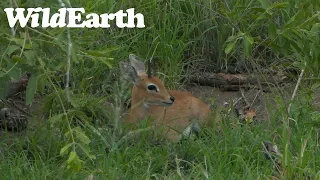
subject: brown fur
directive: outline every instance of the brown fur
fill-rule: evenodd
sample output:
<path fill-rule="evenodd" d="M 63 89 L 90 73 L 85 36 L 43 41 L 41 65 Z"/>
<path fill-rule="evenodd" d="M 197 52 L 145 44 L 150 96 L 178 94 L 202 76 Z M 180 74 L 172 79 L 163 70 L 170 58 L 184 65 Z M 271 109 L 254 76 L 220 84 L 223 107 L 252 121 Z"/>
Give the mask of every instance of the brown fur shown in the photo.
<path fill-rule="evenodd" d="M 208 119 L 207 117 L 210 112 L 210 110 L 206 104 L 199 99 L 193 97 L 190 92 L 186 92 L 178 91 L 174 90 L 168 91 L 162 81 L 157 77 L 153 75 L 150 79 L 146 73 L 140 73 L 139 76 L 140 78 L 136 85 L 133 86 L 132 93 L 132 99 L 131 108 L 126 120 L 126 124 L 136 124 L 150 115 L 154 121 L 153 121 L 156 127 L 163 128 L 162 134 L 172 141 L 178 141 L 182 132 L 191 124 L 197 122 L 201 125 L 202 124 L 207 123 Z M 148 84 L 154 84 L 159 88 L 159 92 L 150 92 L 147 88 Z M 171 102 L 170 98 L 172 95 L 175 99 L 172 105 L 168 106 L 162 103 L 165 102 Z"/>

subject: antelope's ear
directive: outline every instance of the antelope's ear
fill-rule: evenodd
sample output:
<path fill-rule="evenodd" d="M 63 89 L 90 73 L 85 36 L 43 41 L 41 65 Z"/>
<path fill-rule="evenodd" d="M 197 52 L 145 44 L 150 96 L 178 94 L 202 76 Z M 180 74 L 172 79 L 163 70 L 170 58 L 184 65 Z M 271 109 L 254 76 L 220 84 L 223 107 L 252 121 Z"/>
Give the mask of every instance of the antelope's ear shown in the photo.
<path fill-rule="evenodd" d="M 120 69 L 122 76 L 126 79 L 130 81 L 135 85 L 139 85 L 141 79 L 136 70 L 133 66 L 126 62 L 121 61 L 119 64 L 120 65 Z"/>
<path fill-rule="evenodd" d="M 137 56 L 133 54 L 130 54 L 129 56 L 129 60 L 132 67 L 134 67 L 136 71 L 138 74 L 144 72 L 145 72 L 145 68 L 143 60 Z"/>

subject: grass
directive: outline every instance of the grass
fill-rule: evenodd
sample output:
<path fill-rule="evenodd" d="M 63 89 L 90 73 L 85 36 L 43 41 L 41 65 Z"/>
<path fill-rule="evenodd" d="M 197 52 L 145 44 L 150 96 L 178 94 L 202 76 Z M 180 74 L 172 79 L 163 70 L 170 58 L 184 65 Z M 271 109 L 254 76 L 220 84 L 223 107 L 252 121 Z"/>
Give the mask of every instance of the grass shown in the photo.
<path fill-rule="evenodd" d="M 277 122 L 273 122 L 274 126 L 270 127 L 266 122 L 255 125 L 239 125 L 229 128 L 233 117 L 227 115 L 223 120 L 221 133 L 214 128 L 207 128 L 201 138 L 189 139 L 176 144 L 166 142 L 152 143 L 146 140 L 150 133 L 141 133 L 141 137 L 133 140 L 126 141 L 113 149 L 108 149 L 100 138 L 104 138 L 111 142 L 113 137 L 105 134 L 100 137 L 96 135 L 89 135 L 92 141 L 90 145 L 91 151 L 97 158 L 93 161 L 85 158 L 81 169 L 77 174 L 66 168 L 65 158 L 58 156 L 64 138 L 46 129 L 31 132 L 5 149 L 1 150 L 1 171 L 6 173 L 1 173 L 2 179 L 64 179 L 68 178 L 75 179 L 82 179 L 92 174 L 95 179 L 166 179 L 250 179 L 266 179 L 274 176 L 291 179 L 303 179 L 307 177 L 314 179 L 319 178 L 319 153 L 318 136 L 315 136 L 317 129 L 304 125 L 301 118 L 295 118 L 299 122 L 292 127 L 291 145 L 286 152 L 282 145 L 287 144 L 283 140 L 283 127 Z M 262 146 L 262 141 L 269 141 L 277 143 L 285 158 L 280 161 L 288 165 L 282 167 L 281 172 L 277 171 L 272 161 L 266 159 Z M 98 128 L 100 132 L 105 133 L 109 130 L 106 126 Z M 295 111 L 303 114 L 302 118 L 307 116 L 303 112 Z"/>
<path fill-rule="evenodd" d="M 6 93 L 6 83 L 8 79 L 16 78 L 26 71 L 31 72 L 33 79 L 27 89 L 26 96 L 29 102 L 39 103 L 41 108 L 37 112 L 42 119 L 34 118 L 29 128 L 25 131 L 14 134 L 5 131 L 1 136 L 0 147 L 0 179 L 85 179 L 138 179 L 270 179 L 274 176 L 280 179 L 320 179 L 319 112 L 313 105 L 314 93 L 318 89 L 319 69 L 319 2 L 311 0 L 302 2 L 252 1 L 179 1 L 137 0 L 132 1 L 70 0 L 71 7 L 85 7 L 87 12 L 104 13 L 132 7 L 145 15 L 146 29 L 119 29 L 114 27 L 107 29 L 70 29 L 73 45 L 71 56 L 71 66 L 70 99 L 66 99 L 65 84 L 65 73 L 67 69 L 68 42 L 66 29 L 18 28 L 14 37 L 2 9 L 16 4 L 20 7 L 51 7 L 53 11 L 59 8 L 59 2 L 30 0 L 12 0 L 0 2 L 0 85 L 0 93 L 2 100 Z M 275 104 L 270 105 L 271 124 L 263 120 L 255 124 L 239 124 L 237 118 L 226 109 L 216 112 L 222 115 L 222 129 L 219 133 L 216 128 L 205 128 L 200 137 L 186 140 L 176 144 L 156 139 L 150 131 L 143 124 L 135 137 L 130 137 L 120 122 L 123 115 L 123 104 L 130 100 L 130 84 L 120 77 L 118 66 L 119 61 L 127 59 L 129 53 L 134 53 L 142 57 L 156 59 L 160 78 L 164 80 L 169 89 L 181 88 L 185 75 L 195 70 L 216 72 L 261 72 L 265 69 L 283 73 L 305 71 L 300 93 L 292 103 L 291 112 L 287 113 L 287 105 L 280 93 Z M 275 166 L 275 162 L 266 159 L 262 144 L 263 140 L 277 144 L 283 156 L 277 159 L 281 163 L 280 172 Z M 295 74 L 290 74 L 293 80 L 297 79 Z"/>

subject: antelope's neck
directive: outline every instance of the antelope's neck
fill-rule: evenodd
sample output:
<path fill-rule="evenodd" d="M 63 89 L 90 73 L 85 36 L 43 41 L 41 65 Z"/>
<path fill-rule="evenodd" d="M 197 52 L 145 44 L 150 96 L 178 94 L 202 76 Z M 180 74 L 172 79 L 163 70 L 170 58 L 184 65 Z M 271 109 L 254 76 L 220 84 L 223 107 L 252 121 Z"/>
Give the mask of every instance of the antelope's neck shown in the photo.
<path fill-rule="evenodd" d="M 134 86 L 132 90 L 132 95 L 131 108 L 130 112 L 129 121 L 134 122 L 138 121 L 143 119 L 150 114 L 150 106 L 146 104 L 145 104 L 143 95 L 139 93 L 135 86 Z"/>

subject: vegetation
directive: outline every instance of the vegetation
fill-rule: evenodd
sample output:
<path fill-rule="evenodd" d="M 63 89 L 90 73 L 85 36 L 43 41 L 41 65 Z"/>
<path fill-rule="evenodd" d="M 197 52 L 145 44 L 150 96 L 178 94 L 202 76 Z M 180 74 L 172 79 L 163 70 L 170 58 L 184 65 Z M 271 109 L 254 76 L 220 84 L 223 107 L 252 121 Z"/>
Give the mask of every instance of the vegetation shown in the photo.
<path fill-rule="evenodd" d="M 272 179 L 272 176 L 282 179 L 320 179 L 320 155 L 319 136 L 320 114 L 314 105 L 314 92 L 319 87 L 320 57 L 320 2 L 316 0 L 288 0 L 284 1 L 266 0 L 219 1 L 215 0 L 202 1 L 198 0 L 130 0 L 76 0 L 64 1 L 67 7 L 84 7 L 87 13 L 93 12 L 101 14 L 134 7 L 136 12 L 144 14 L 146 29 L 120 29 L 113 26 L 107 29 L 30 28 L 32 27 L 10 29 L 3 8 L 8 7 L 50 7 L 52 11 L 61 8 L 59 1 L 37 0 L 6 0 L 0 2 L 0 97 L 5 100 L 8 89 L 8 80 L 17 79 L 25 72 L 31 73 L 25 96 L 27 104 L 40 104 L 40 109 L 27 130 L 12 138 L 9 132 L 2 135 L 0 145 L 0 179 L 91 179 L 191 179 Z M 265 73 L 263 69 L 286 73 L 295 83 L 301 71 L 299 92 L 290 103 L 289 113 L 287 103 L 280 97 L 287 92 L 277 94 L 277 109 L 271 107 L 270 121 L 260 121 L 256 124 L 239 124 L 237 118 L 225 109 L 220 110 L 222 131 L 218 132 L 216 128 L 206 128 L 200 138 L 192 138 L 177 144 L 161 141 L 156 143 L 148 138 L 152 133 L 143 125 L 133 133 L 128 134 L 120 122 L 123 115 L 123 105 L 130 97 L 130 84 L 121 78 L 118 65 L 119 61 L 127 59 L 129 52 L 148 58 L 156 58 L 159 72 L 169 89 L 178 89 L 182 87 L 186 75 L 196 68 L 200 70 L 207 67 L 213 72 L 244 72 Z M 281 167 L 276 168 L 276 160 L 266 160 L 262 146 L 263 140 L 277 143 L 282 154 L 279 160 Z M 70 62 L 70 83 L 66 82 L 66 73 L 69 69 L 68 58 Z"/>

